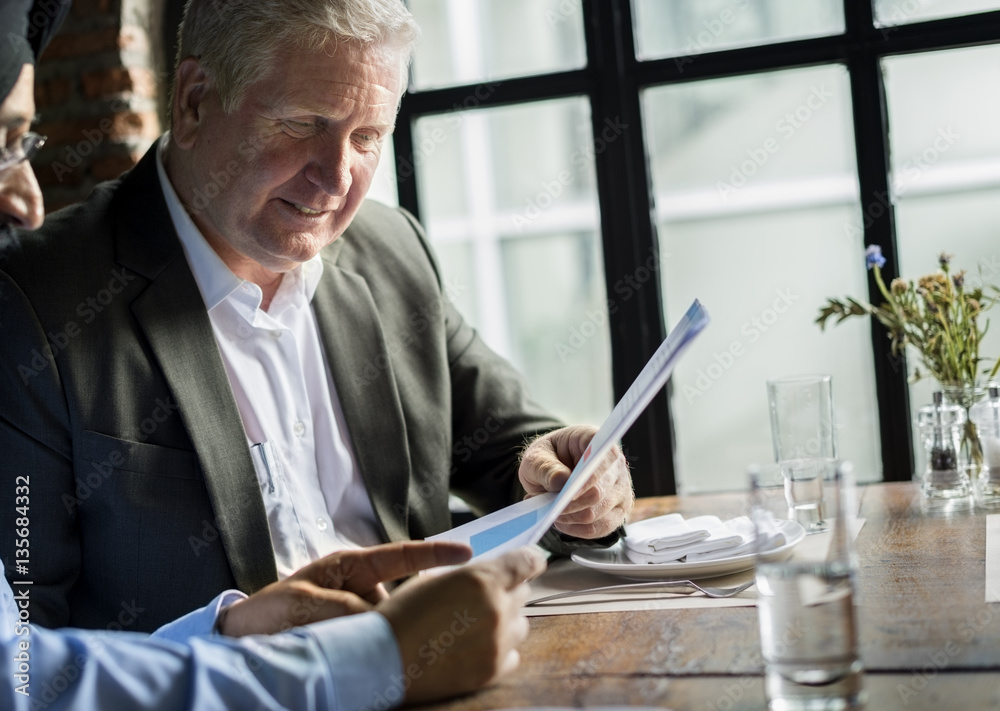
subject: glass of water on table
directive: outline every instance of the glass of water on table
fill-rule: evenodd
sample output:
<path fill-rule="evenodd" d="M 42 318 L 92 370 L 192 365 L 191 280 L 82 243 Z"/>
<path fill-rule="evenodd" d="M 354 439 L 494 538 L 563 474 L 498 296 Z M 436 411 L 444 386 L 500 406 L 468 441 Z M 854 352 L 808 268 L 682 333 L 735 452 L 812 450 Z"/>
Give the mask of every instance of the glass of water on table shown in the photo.
<path fill-rule="evenodd" d="M 774 456 L 783 477 L 789 517 L 803 525 L 807 533 L 816 533 L 828 529 L 824 505 L 824 483 L 832 477 L 837 458 L 832 389 L 832 377 L 828 375 L 804 375 L 767 380 L 767 389 Z"/>
<path fill-rule="evenodd" d="M 850 463 L 838 462 L 830 481 L 826 506 L 828 530 L 820 535 L 808 537 L 795 548 L 787 560 L 774 561 L 762 544 L 756 562 L 757 604 L 762 653 L 765 664 L 765 691 L 771 711 L 836 711 L 864 708 L 863 675 L 858 650 L 857 622 L 854 604 L 856 560 L 854 552 L 851 520 L 856 510 L 855 486 Z M 767 541 L 775 526 L 775 499 L 781 495 L 763 486 L 758 471 L 750 470 L 751 514 L 759 541 Z"/>

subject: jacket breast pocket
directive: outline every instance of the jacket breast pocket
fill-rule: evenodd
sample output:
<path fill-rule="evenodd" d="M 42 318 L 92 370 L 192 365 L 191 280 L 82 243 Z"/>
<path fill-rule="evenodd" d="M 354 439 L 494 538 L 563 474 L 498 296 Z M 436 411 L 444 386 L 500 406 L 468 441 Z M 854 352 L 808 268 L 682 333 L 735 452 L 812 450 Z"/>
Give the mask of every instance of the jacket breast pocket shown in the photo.
<path fill-rule="evenodd" d="M 194 452 L 116 438 L 88 430 L 74 438 L 74 496 L 62 499 L 75 510 L 83 568 L 79 583 L 81 590 L 92 591 L 88 602 L 104 620 L 121 620 L 123 602 L 143 614 L 124 628 L 148 631 L 199 605 L 233 583 L 203 474 Z"/>
<path fill-rule="evenodd" d="M 74 440 L 74 457 L 76 461 L 77 478 L 86 481 L 94 478 L 92 472 L 106 479 L 112 470 L 180 479 L 202 479 L 196 454 L 192 451 L 165 447 L 158 445 L 121 439 L 91 431 L 85 431 Z"/>

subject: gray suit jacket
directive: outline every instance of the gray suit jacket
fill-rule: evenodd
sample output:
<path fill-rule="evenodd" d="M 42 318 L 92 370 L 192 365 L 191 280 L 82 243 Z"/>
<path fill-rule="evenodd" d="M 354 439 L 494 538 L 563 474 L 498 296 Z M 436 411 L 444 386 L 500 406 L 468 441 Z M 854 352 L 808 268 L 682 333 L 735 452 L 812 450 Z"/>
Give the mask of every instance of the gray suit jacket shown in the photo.
<path fill-rule="evenodd" d="M 31 621 L 41 625 L 150 630 L 203 604 L 227 587 L 252 593 L 277 578 L 265 511 L 241 422 L 204 305 L 162 198 L 152 151 L 122 179 L 100 185 L 86 201 L 51 215 L 42 229 L 23 238 L 21 248 L 0 259 L 0 528 L 0 548 L 10 580 L 31 580 Z M 527 437 L 560 425 L 529 399 L 522 380 L 510 365 L 488 349 L 447 300 L 437 268 L 420 228 L 407 213 L 367 202 L 344 235 L 323 251 L 325 271 L 313 304 L 350 435 L 385 540 L 420 538 L 449 528 L 448 492 L 458 492 L 478 511 L 493 510 L 519 497 L 515 458 Z M 12 532 L 18 520 L 14 496 L 18 484 L 28 486 L 30 559 L 20 573 Z"/>

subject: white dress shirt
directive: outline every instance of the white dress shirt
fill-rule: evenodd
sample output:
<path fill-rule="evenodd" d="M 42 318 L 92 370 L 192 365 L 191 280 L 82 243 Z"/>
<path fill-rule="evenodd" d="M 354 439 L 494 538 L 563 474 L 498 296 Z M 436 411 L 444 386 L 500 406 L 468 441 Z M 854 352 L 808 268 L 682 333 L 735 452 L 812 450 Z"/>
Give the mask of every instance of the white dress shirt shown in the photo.
<path fill-rule="evenodd" d="M 156 163 L 164 196 L 186 257 L 201 292 L 245 430 L 266 509 L 279 578 L 284 578 L 311 561 L 342 548 L 373 545 L 380 542 L 374 511 L 359 472 L 343 414 L 310 303 L 325 269 L 319 255 L 285 274 L 267 312 L 261 309 L 262 291 L 257 285 L 236 276 L 213 250 L 182 205 L 163 168 L 162 153 L 170 137 L 167 133 L 161 141 Z"/>

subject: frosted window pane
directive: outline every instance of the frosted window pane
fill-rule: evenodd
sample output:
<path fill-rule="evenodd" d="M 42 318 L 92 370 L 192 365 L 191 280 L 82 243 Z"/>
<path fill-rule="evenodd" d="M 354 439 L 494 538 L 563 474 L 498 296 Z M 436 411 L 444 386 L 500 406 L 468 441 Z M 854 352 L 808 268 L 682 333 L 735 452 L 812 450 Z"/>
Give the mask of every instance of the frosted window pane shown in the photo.
<path fill-rule="evenodd" d="M 676 56 L 679 70 L 702 53 L 790 40 L 844 33 L 843 0 L 706 0 L 705 0 L 633 0 L 637 57 L 644 60 Z"/>
<path fill-rule="evenodd" d="M 569 421 L 599 424 L 611 412 L 610 347 L 602 261 L 598 236 L 595 230 L 576 234 L 549 234 L 528 238 L 509 238 L 502 241 L 505 288 L 508 295 L 513 350 L 521 367 L 536 376 L 532 379 L 533 393 Z"/>
<path fill-rule="evenodd" d="M 589 103 L 583 98 L 572 98 L 484 110 L 464 111 L 420 118 L 415 125 L 416 157 L 421 215 L 431 240 L 441 255 L 445 279 L 467 287 L 455 300 L 465 317 L 474 325 L 489 345 L 510 360 L 525 374 L 537 399 L 569 422 L 600 422 L 609 414 L 613 401 L 604 270 L 600 246 Z"/>
<path fill-rule="evenodd" d="M 866 293 L 848 78 L 842 66 L 831 66 L 648 89 L 643 98 L 661 248 L 665 309 L 669 323 L 673 325 L 693 298 L 701 298 L 713 321 L 678 366 L 672 381 L 672 405 L 677 441 L 677 482 L 684 492 L 745 489 L 747 464 L 772 461 L 765 383 L 767 378 L 813 372 L 833 374 L 839 453 L 855 462 L 859 481 L 881 480 L 881 456 L 869 326 L 865 321 L 847 322 L 824 333 L 813 323 L 827 296 Z"/>
<path fill-rule="evenodd" d="M 396 178 L 394 144 L 391 138 L 385 143 L 378 166 L 372 180 L 367 197 L 392 206 L 398 206 L 398 192 Z"/>
<path fill-rule="evenodd" d="M 409 0 L 408 6 L 422 28 L 422 39 L 417 48 L 412 69 L 412 79 L 415 89 L 427 89 L 505 79 L 582 68 L 586 62 L 586 51 L 583 33 L 582 6 L 580 0 Z"/>
<path fill-rule="evenodd" d="M 1000 3 L 996 0 L 875 0 L 875 10 L 876 24 L 880 26 L 893 26 L 935 19 L 958 16 L 1000 9 Z"/>

